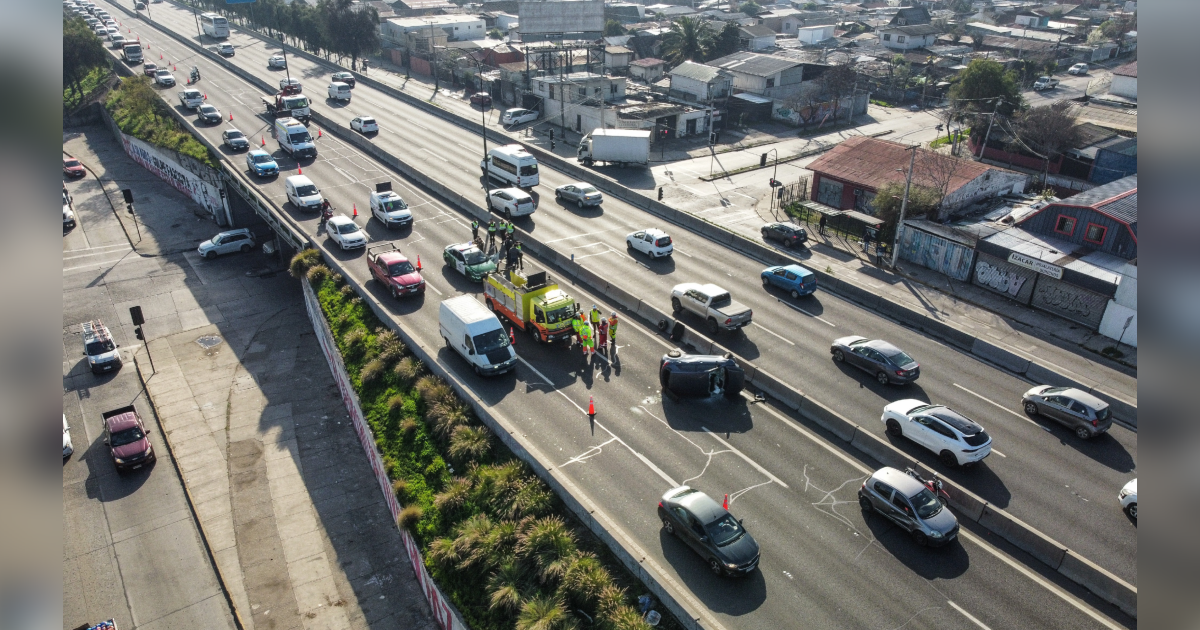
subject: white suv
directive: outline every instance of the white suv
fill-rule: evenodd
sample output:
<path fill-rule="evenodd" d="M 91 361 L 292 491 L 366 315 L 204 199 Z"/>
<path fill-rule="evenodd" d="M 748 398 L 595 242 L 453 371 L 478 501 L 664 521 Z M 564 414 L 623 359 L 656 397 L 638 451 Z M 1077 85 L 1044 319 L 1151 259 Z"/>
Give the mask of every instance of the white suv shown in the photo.
<path fill-rule="evenodd" d="M 517 108 L 505 110 L 501 117 L 501 124 L 504 126 L 511 126 L 533 121 L 539 117 L 539 111 Z"/>
<path fill-rule="evenodd" d="M 491 191 L 488 196 L 489 208 L 501 214 L 507 214 L 512 217 L 523 216 L 532 214 L 536 207 L 533 198 L 527 193 L 517 188 L 504 188 Z"/>
<path fill-rule="evenodd" d="M 1068 74 L 1075 75 L 1085 75 L 1088 73 L 1089 67 L 1087 63 L 1078 63 L 1071 66 L 1068 71 Z"/>
<path fill-rule="evenodd" d="M 339 245 L 342 250 L 366 247 L 367 243 L 367 236 L 352 219 L 343 215 L 331 217 L 326 224 L 326 232 L 329 238 Z"/>
<path fill-rule="evenodd" d="M 907 399 L 888 404 L 884 409 L 881 419 L 889 435 L 907 438 L 937 454 L 945 466 L 971 465 L 987 457 L 991 453 L 992 439 L 979 424 L 943 405 L 936 405 L 913 399 Z"/>

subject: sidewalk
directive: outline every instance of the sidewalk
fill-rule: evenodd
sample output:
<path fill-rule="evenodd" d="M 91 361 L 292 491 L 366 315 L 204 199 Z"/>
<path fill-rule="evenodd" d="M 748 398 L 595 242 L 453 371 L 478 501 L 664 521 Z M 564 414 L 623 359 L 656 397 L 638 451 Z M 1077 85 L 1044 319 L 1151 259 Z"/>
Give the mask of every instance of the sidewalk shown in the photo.
<path fill-rule="evenodd" d="M 432 628 L 429 609 L 414 579 L 407 555 L 352 427 L 335 384 L 309 326 L 297 285 L 281 275 L 275 289 L 257 297 L 268 312 L 193 329 L 149 341 L 155 374 L 144 351 L 135 356 L 202 527 L 239 616 L 246 628 Z"/>

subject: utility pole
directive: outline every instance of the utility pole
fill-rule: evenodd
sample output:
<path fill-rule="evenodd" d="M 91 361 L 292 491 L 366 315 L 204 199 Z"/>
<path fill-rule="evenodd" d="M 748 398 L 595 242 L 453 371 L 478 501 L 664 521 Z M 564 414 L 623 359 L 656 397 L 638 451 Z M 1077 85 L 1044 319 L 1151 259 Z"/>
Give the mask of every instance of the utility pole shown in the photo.
<path fill-rule="evenodd" d="M 436 48 L 434 44 L 434 39 L 433 20 L 427 20 L 427 24 L 429 25 L 429 51 L 430 51 L 434 66 L 433 65 L 435 84 L 435 95 L 439 89 L 438 66 Z"/>
<path fill-rule="evenodd" d="M 915 165 L 915 156 L 919 145 L 915 145 L 909 148 L 911 152 L 910 161 L 910 167 L 907 174 L 905 188 L 900 211 L 896 226 L 892 249 L 891 266 L 894 271 L 896 266 L 899 248 L 898 248 L 900 233 L 905 217 L 908 200 L 911 186 L 912 176 Z"/>
<path fill-rule="evenodd" d="M 1002 100 L 1001 98 L 997 98 L 993 113 L 991 115 L 987 131 L 980 147 L 978 158 L 981 162 L 983 158 L 983 154 L 990 135 L 990 131 L 994 123 L 994 120 L 998 112 L 999 105 Z"/>

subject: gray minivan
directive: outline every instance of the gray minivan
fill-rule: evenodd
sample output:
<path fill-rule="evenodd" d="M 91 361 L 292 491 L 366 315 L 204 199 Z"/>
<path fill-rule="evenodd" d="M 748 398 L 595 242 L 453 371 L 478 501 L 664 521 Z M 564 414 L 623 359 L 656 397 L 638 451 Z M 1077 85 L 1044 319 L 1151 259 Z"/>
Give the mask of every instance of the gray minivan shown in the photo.
<path fill-rule="evenodd" d="M 859 502 L 863 511 L 876 511 L 910 533 L 916 543 L 922 546 L 943 546 L 956 538 L 959 528 L 957 519 L 926 486 L 904 472 L 890 467 L 884 467 L 869 476 L 859 490 Z"/>
<path fill-rule="evenodd" d="M 1070 429 L 1081 439 L 1089 439 L 1109 430 L 1112 423 L 1111 411 L 1108 404 L 1093 395 L 1075 388 L 1041 385 L 1028 390 L 1022 397 L 1023 407 L 1027 415 L 1042 415 L 1058 422 Z"/>

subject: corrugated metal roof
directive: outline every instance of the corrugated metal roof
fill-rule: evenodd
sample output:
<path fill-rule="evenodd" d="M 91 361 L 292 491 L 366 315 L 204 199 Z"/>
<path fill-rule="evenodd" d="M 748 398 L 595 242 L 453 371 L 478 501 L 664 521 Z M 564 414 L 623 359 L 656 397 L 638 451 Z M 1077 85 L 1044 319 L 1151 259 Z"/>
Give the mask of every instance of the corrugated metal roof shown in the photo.
<path fill-rule="evenodd" d="M 664 60 L 653 58 L 643 58 L 631 62 L 629 65 L 643 67 L 653 67 L 653 66 L 665 64 Z"/>
<path fill-rule="evenodd" d="M 797 61 L 778 56 L 745 52 L 740 52 L 710 61 L 709 65 L 754 76 L 772 76 L 783 71 L 803 64 Z"/>
<path fill-rule="evenodd" d="M 918 36 L 933 35 L 943 33 L 943 29 L 931 24 L 915 24 L 917 25 L 899 26 L 888 26 L 879 28 L 878 31 L 882 33 L 897 33 L 908 36 Z"/>
<path fill-rule="evenodd" d="M 753 37 L 765 37 L 778 35 L 775 31 L 765 26 L 757 25 L 751 26 L 741 26 L 739 30 Z"/>
<path fill-rule="evenodd" d="M 672 76 L 678 76 L 691 79 L 705 83 L 711 82 L 720 75 L 720 69 L 710 66 L 689 61 L 685 61 L 668 73 Z"/>
<path fill-rule="evenodd" d="M 855 136 L 845 140 L 810 164 L 807 169 L 841 180 L 862 185 L 867 188 L 877 189 L 887 183 L 905 181 L 910 161 L 909 148 L 905 145 L 880 139 L 861 136 Z M 937 174 L 948 181 L 945 191 L 949 194 L 990 171 L 1012 173 L 1008 170 L 917 148 L 917 154 L 912 183 L 928 187 L 941 188 L 941 182 L 934 182 L 930 175 Z"/>
<path fill-rule="evenodd" d="M 1131 175 L 1088 190 L 1063 200 L 1062 204 L 1069 205 L 1092 207 L 1104 213 L 1128 224 L 1133 225 L 1137 223 L 1137 175 Z"/>
<path fill-rule="evenodd" d="M 1136 78 L 1137 76 L 1137 60 L 1128 64 L 1119 67 L 1113 70 L 1111 74 L 1118 76 L 1124 76 Z"/>

